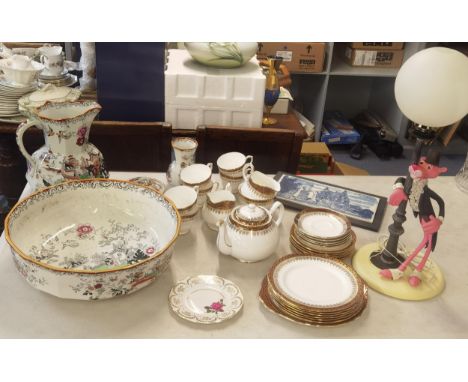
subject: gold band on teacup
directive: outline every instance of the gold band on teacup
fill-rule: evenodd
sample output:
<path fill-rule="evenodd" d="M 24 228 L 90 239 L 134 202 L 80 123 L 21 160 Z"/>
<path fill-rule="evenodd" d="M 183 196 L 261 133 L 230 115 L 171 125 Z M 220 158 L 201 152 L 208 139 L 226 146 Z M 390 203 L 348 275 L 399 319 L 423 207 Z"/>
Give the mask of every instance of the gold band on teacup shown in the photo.
<path fill-rule="evenodd" d="M 197 201 L 198 198 L 196 198 L 194 202 L 190 206 L 178 209 L 179 213 L 183 213 L 188 211 L 194 207 L 196 205 Z"/>
<path fill-rule="evenodd" d="M 212 209 L 219 210 L 229 210 L 233 209 L 235 205 L 235 201 L 224 201 L 217 203 L 212 203 L 209 197 L 207 197 L 207 206 L 211 207 Z"/>
<path fill-rule="evenodd" d="M 220 177 L 222 178 L 226 178 L 227 180 L 231 180 L 237 182 L 241 182 L 243 180 L 243 176 L 242 175 L 239 177 L 234 177 L 227 175 L 221 170 L 220 171 Z"/>

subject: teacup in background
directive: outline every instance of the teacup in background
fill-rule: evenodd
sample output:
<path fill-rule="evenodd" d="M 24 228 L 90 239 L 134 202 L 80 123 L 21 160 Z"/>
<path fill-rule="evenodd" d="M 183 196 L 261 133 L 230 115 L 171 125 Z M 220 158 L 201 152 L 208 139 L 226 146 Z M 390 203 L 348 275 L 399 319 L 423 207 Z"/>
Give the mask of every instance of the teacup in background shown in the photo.
<path fill-rule="evenodd" d="M 230 178 L 238 178 L 242 177 L 243 173 L 243 168 L 245 164 L 253 162 L 253 156 L 249 155 L 245 156 L 245 155 L 239 152 L 229 152 L 220 156 L 217 160 L 217 165 L 220 173 Z"/>
<path fill-rule="evenodd" d="M 249 155 L 245 156 L 245 155 L 239 152 L 229 152 L 220 156 L 217 161 L 217 165 L 218 167 L 222 185 L 224 188 L 229 182 L 231 185 L 232 193 L 237 194 L 239 186 L 243 181 L 243 167 L 253 162 L 253 156 Z"/>
<path fill-rule="evenodd" d="M 42 74 L 44 75 L 57 76 L 63 73 L 64 67 L 64 60 L 62 52 L 62 46 L 43 46 L 38 49 L 40 56 L 40 61 L 45 67 L 45 68 Z"/>
<path fill-rule="evenodd" d="M 180 176 L 181 183 L 184 185 L 193 187 L 194 186 L 199 186 L 198 206 L 202 206 L 205 201 L 207 193 L 211 191 L 213 187 L 212 176 L 212 171 L 213 163 L 203 164 L 196 163 L 182 169 Z"/>
<path fill-rule="evenodd" d="M 181 186 L 176 186 L 171 188 L 164 193 L 164 195 L 173 201 L 176 206 L 181 218 L 181 222 L 180 235 L 183 235 L 189 232 L 193 224 L 193 222 L 198 212 L 199 207 L 197 203 L 199 190 L 198 187 L 199 186 L 191 187 L 183 185 Z"/>

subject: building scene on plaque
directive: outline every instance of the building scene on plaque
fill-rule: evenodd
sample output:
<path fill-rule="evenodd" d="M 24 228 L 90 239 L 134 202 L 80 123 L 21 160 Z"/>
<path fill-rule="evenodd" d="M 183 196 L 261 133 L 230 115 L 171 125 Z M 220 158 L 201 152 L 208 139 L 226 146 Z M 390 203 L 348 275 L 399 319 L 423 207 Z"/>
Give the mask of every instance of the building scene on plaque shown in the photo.
<path fill-rule="evenodd" d="M 289 200 L 306 206 L 328 208 L 346 215 L 353 218 L 368 222 L 372 222 L 378 206 L 379 200 L 377 197 L 360 193 L 321 183 L 308 179 L 303 179 L 292 176 L 285 175 L 280 179 L 281 189 L 280 196 Z"/>

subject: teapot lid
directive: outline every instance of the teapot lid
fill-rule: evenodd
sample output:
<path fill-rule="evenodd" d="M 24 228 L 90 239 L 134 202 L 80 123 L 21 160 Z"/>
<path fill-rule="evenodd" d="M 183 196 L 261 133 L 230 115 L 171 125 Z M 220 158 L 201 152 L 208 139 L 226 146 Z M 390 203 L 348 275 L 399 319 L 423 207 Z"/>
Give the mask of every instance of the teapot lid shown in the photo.
<path fill-rule="evenodd" d="M 262 229 L 266 228 L 270 225 L 271 221 L 271 216 L 268 211 L 264 208 L 253 204 L 248 204 L 237 207 L 233 210 L 230 216 L 232 223 L 243 228 L 258 229 Z"/>

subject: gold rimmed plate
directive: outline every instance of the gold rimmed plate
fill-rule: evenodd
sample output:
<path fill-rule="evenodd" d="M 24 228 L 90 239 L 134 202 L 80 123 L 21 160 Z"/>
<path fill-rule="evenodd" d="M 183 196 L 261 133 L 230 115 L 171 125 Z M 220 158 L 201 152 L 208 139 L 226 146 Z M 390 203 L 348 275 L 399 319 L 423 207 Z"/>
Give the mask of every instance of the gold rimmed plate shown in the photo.
<path fill-rule="evenodd" d="M 268 273 L 268 279 L 274 291 L 285 300 L 292 304 L 306 307 L 309 309 L 334 309 L 339 307 L 343 307 L 355 298 L 359 290 L 360 278 L 348 265 L 338 260 L 314 256 L 309 256 L 289 255 L 277 260 Z"/>
<path fill-rule="evenodd" d="M 321 208 L 308 208 L 298 213 L 295 218 L 295 222 L 299 230 L 300 230 L 305 234 L 311 237 L 333 239 L 339 238 L 345 235 L 351 229 L 351 225 L 348 219 L 343 215 L 333 211 Z"/>
<path fill-rule="evenodd" d="M 347 323 L 352 321 L 356 319 L 361 316 L 367 304 L 367 294 L 361 311 L 353 317 L 347 320 L 330 322 L 314 322 L 310 320 L 297 317 L 291 315 L 287 312 L 283 311 L 276 306 L 273 302 L 268 292 L 268 282 L 265 276 L 259 294 L 259 299 L 266 309 L 279 316 L 289 321 L 307 326 L 322 327 L 335 326 Z"/>

